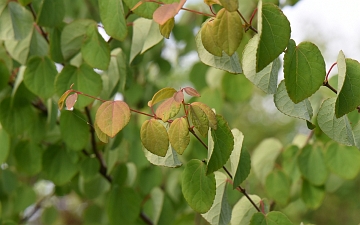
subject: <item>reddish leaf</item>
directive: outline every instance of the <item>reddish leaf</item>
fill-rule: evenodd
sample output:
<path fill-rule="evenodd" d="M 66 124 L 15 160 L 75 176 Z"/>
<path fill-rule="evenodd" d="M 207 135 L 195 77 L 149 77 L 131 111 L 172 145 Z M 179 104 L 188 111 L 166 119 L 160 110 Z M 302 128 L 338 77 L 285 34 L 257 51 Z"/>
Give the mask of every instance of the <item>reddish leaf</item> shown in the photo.
<path fill-rule="evenodd" d="M 184 99 L 184 95 L 182 91 L 180 91 L 182 90 L 178 91 L 174 94 L 173 98 L 174 96 L 175 101 L 179 102 L 180 104 Z"/>
<path fill-rule="evenodd" d="M 66 102 L 66 106 L 67 110 L 72 110 L 73 107 L 77 100 L 78 96 L 78 94 L 76 93 L 73 94 L 67 97 L 65 104 Z"/>
<path fill-rule="evenodd" d="M 189 95 L 195 97 L 199 97 L 201 96 L 194 88 L 188 87 L 183 88 L 183 90 Z"/>
<path fill-rule="evenodd" d="M 113 137 L 128 124 L 131 115 L 130 110 L 128 106 L 125 102 L 121 101 L 108 101 L 106 102 L 105 102 L 98 108 L 95 119 L 98 126 L 101 131 L 107 135 L 111 137 Z"/>
<path fill-rule="evenodd" d="M 181 105 L 181 103 L 177 102 L 173 97 L 166 100 L 158 107 L 156 111 L 156 115 L 164 121 L 164 122 L 173 117 L 177 115 L 180 109 Z"/>
<path fill-rule="evenodd" d="M 173 18 L 177 14 L 184 4 L 185 4 L 186 0 L 180 0 L 180 2 L 179 3 L 165 4 L 157 9 L 156 10 L 153 15 L 153 20 L 159 24 L 162 25 L 166 23 L 169 19 Z"/>

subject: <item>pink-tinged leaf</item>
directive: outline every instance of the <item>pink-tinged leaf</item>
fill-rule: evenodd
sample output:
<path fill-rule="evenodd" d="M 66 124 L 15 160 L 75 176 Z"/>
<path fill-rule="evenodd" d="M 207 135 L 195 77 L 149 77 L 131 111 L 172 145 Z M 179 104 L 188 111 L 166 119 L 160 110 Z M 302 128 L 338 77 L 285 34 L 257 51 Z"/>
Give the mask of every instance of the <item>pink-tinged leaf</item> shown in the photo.
<path fill-rule="evenodd" d="M 111 137 L 113 137 L 127 125 L 130 119 L 131 114 L 128 106 L 125 102 L 121 101 L 108 101 L 106 102 L 105 102 L 98 108 L 95 119 L 98 126 L 101 131 L 107 135 Z"/>
<path fill-rule="evenodd" d="M 182 103 L 182 102 L 184 99 L 184 95 L 182 91 L 180 90 L 181 91 L 177 91 L 174 95 L 175 102 L 176 101 L 180 103 Z"/>
<path fill-rule="evenodd" d="M 165 4 L 161 6 L 157 9 L 156 10 L 153 15 L 153 20 L 159 24 L 161 25 L 165 24 L 168 20 L 174 17 L 180 10 L 184 4 L 185 4 L 186 0 L 180 0 L 180 2 L 179 3 Z"/>
<path fill-rule="evenodd" d="M 62 95 L 58 101 L 58 107 L 60 111 L 63 107 L 65 100 L 70 93 L 74 91 L 70 89 L 71 90 L 68 90 L 63 94 Z"/>
<path fill-rule="evenodd" d="M 189 95 L 195 97 L 199 97 L 201 96 L 194 88 L 188 87 L 183 88 L 183 90 Z"/>
<path fill-rule="evenodd" d="M 173 97 L 166 100 L 162 103 L 160 105 L 157 109 L 156 112 L 157 117 L 161 118 L 164 122 L 171 118 L 172 118 L 177 115 L 180 109 L 181 105 L 181 103 L 177 102 Z"/>
<path fill-rule="evenodd" d="M 176 118 L 171 124 L 168 132 L 170 144 L 175 150 L 178 154 L 182 155 L 184 151 L 187 147 L 189 145 L 190 139 L 188 124 L 185 118 L 181 117 L 182 118 Z"/>
<path fill-rule="evenodd" d="M 75 103 L 76 103 L 78 96 L 78 94 L 76 93 L 73 94 L 68 96 L 65 103 L 66 105 L 67 110 L 72 110 Z"/>
<path fill-rule="evenodd" d="M 169 145 L 169 141 L 168 134 L 166 129 L 158 120 L 154 119 L 149 119 L 151 120 L 146 120 L 143 124 L 140 131 L 140 137 L 143 145 L 147 150 L 156 155 L 164 157 L 166 155 Z"/>
<path fill-rule="evenodd" d="M 169 98 L 173 97 L 174 93 L 176 93 L 176 90 L 173 88 L 165 87 L 167 88 L 164 88 L 155 93 L 153 97 L 152 96 L 152 100 L 148 102 L 148 106 L 151 107 L 157 103 Z"/>
<path fill-rule="evenodd" d="M 214 112 L 210 107 L 203 103 L 199 102 L 194 102 L 190 104 L 194 106 L 196 106 L 195 105 L 200 107 L 205 113 L 209 122 L 209 126 L 213 129 L 216 130 L 217 128 L 217 121 L 216 116 Z"/>
<path fill-rule="evenodd" d="M 97 123 L 97 121 L 95 121 L 94 125 L 94 129 L 96 134 L 100 141 L 105 142 L 103 143 L 108 143 L 109 139 L 109 136 L 105 134 L 105 133 L 101 131 Z"/>

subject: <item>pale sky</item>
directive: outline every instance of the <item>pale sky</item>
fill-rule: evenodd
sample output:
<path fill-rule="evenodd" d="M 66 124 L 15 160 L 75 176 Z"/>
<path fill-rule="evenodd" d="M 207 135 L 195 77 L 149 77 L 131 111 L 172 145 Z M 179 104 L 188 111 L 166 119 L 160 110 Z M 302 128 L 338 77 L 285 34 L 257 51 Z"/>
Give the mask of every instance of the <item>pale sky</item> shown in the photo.
<path fill-rule="evenodd" d="M 297 44 L 305 40 L 311 41 L 319 47 L 324 57 L 327 64 L 327 69 L 336 61 L 339 51 L 342 49 L 346 57 L 360 61 L 360 0 L 348 0 L 344 1 L 334 0 L 301 0 L 293 7 L 287 7 L 283 9 L 284 14 L 286 15 L 290 22 L 292 30 L 291 38 L 295 40 Z"/>

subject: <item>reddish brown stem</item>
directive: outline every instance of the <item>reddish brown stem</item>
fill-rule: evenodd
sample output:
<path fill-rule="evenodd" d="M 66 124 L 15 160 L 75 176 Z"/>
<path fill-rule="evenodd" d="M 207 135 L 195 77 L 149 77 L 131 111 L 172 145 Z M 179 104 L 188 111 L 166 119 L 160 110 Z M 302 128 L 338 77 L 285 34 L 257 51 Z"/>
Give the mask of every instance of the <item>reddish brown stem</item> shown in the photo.
<path fill-rule="evenodd" d="M 328 72 L 326 75 L 325 81 L 323 82 L 328 82 L 328 78 L 331 71 L 336 64 L 337 66 L 337 62 L 333 63 Z"/>

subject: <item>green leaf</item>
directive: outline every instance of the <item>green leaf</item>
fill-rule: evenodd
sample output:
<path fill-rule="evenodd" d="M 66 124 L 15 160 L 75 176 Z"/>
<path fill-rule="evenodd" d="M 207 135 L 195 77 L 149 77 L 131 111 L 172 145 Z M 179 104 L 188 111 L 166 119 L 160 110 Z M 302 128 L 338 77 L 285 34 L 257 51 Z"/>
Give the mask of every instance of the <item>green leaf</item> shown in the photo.
<path fill-rule="evenodd" d="M 108 181 L 102 176 L 98 173 L 92 179 L 86 180 L 81 176 L 79 178 L 79 188 L 80 192 L 84 195 L 85 198 L 90 199 L 94 199 L 109 191 L 110 187 L 110 185 Z"/>
<path fill-rule="evenodd" d="M 0 126 L 0 144 L 1 142 L 0 149 L 0 164 L 5 163 L 9 154 L 10 148 L 10 137 L 8 133 L 2 128 Z"/>
<path fill-rule="evenodd" d="M 62 29 L 56 27 L 52 29 L 51 29 L 49 34 L 50 50 L 50 56 L 52 60 L 58 63 L 60 63 L 64 61 L 64 58 L 61 49 L 61 35 Z"/>
<path fill-rule="evenodd" d="M 128 32 L 124 13 L 124 8 L 123 3 L 122 1 L 114 0 L 100 0 L 99 3 L 99 8 L 101 20 L 107 34 L 113 38 L 118 39 L 116 40 L 123 41 L 126 37 Z"/>
<path fill-rule="evenodd" d="M 293 225 L 293 223 L 288 219 L 286 215 L 281 212 L 277 211 L 273 211 L 265 215 L 263 213 L 259 212 L 255 213 L 252 218 L 250 224 L 251 225 L 261 225 L 265 224 L 274 225 Z"/>
<path fill-rule="evenodd" d="M 339 78 L 344 77 L 343 83 L 341 87 L 338 92 L 338 96 L 336 100 L 335 107 L 335 113 L 337 118 L 338 118 L 354 110 L 360 103 L 360 81 L 358 78 L 359 76 L 360 64 L 358 61 L 351 59 L 339 59 L 338 57 L 338 61 L 345 60 L 345 64 L 346 66 L 345 71 L 339 68 Z M 340 74 L 340 72 L 343 73 L 345 72 L 345 74 Z"/>
<path fill-rule="evenodd" d="M 155 165 L 159 166 L 163 166 L 173 168 L 182 166 L 182 162 L 180 161 L 176 152 L 172 147 L 170 144 L 169 146 L 165 156 L 163 157 L 152 153 L 145 148 L 143 148 L 143 149 L 145 156 L 149 162 Z"/>
<path fill-rule="evenodd" d="M 231 225 L 247 225 L 249 224 L 252 217 L 257 211 L 248 199 L 244 196 L 234 205 L 232 212 Z M 260 204 L 261 200 L 258 196 L 254 195 L 249 195 L 249 196 L 258 207 L 260 207 Z"/>
<path fill-rule="evenodd" d="M 228 225 L 230 221 L 231 217 L 231 207 L 227 200 L 226 189 L 227 180 L 227 176 L 224 174 L 220 172 L 215 172 L 216 186 L 216 193 L 213 205 L 212 206 L 209 211 L 202 215 L 210 224 L 215 225 Z"/>
<path fill-rule="evenodd" d="M 77 54 L 78 54 L 82 46 L 83 40 L 86 34 L 87 30 L 87 28 L 91 25 L 97 25 L 95 21 L 86 19 L 81 19 L 83 20 L 75 20 L 65 26 L 61 34 L 61 49 L 63 56 L 65 60 L 69 60 Z"/>
<path fill-rule="evenodd" d="M 33 27 L 33 18 L 30 12 L 24 7 L 23 7 L 15 2 L 9 2 L 8 7 L 9 12 L 11 20 L 12 28 L 13 28 L 14 36 L 13 36 L 16 40 L 20 40 L 25 38 L 26 37 L 30 34 Z"/>
<path fill-rule="evenodd" d="M 60 97 L 73 83 L 73 89 L 79 91 L 88 95 L 96 97 L 100 94 L 102 86 L 102 81 L 99 74 L 96 73 L 91 67 L 86 64 L 82 64 L 79 68 L 69 65 L 65 66 L 60 73 L 56 76 L 55 83 L 56 92 Z M 88 97 L 83 96 L 79 96 L 76 106 L 82 108 L 90 104 L 94 100 Z"/>
<path fill-rule="evenodd" d="M 100 107 L 98 108 L 95 119 L 97 124 L 102 132 L 111 137 L 113 137 L 125 127 L 129 122 L 131 114 L 129 106 L 124 102 L 122 101 L 107 101 L 103 103 L 102 103 Z"/>
<path fill-rule="evenodd" d="M 152 19 L 155 11 L 159 6 L 159 4 L 150 2 L 142 2 L 142 4 L 132 11 L 137 15 L 148 19 Z M 129 7 L 127 8 L 131 9 L 141 1 L 138 0 L 124 0 L 124 3 Z"/>
<path fill-rule="evenodd" d="M 228 11 L 231 12 L 236 12 L 234 11 L 238 10 L 238 1 L 236 0 L 219 0 L 219 1 L 224 8 Z"/>
<path fill-rule="evenodd" d="M 162 25 L 159 25 L 159 29 L 162 36 L 168 39 L 169 39 L 171 31 L 173 30 L 175 23 L 175 22 L 174 18 L 171 18 Z"/>
<path fill-rule="evenodd" d="M 182 118 L 176 118 L 170 125 L 170 127 L 168 131 L 170 144 L 175 150 L 178 154 L 182 155 L 185 150 L 189 144 L 190 140 L 190 138 L 188 126 L 187 122 L 185 118 L 181 117 Z"/>
<path fill-rule="evenodd" d="M 282 166 L 285 173 L 291 178 L 293 182 L 297 180 L 301 176 L 297 161 L 298 159 L 298 155 L 300 152 L 300 150 L 298 146 L 294 145 L 289 145 L 282 153 Z"/>
<path fill-rule="evenodd" d="M 121 48 L 117 48 L 111 51 L 111 56 L 110 63 L 108 69 L 106 73 L 108 76 L 108 84 L 109 85 L 104 87 L 103 91 L 108 91 L 109 93 L 107 98 L 109 98 L 116 88 L 119 87 L 119 91 L 122 92 L 124 91 L 126 82 L 127 69 L 126 64 L 127 66 L 127 61 L 126 57 L 124 53 Z M 109 90 L 104 90 L 104 89 L 108 89 Z"/>
<path fill-rule="evenodd" d="M 162 119 L 163 122 L 165 122 L 169 119 L 175 117 L 178 113 L 181 107 L 181 103 L 179 103 L 174 97 L 170 97 L 172 98 L 169 98 L 159 105 L 156 111 L 156 116 Z"/>
<path fill-rule="evenodd" d="M 49 0 L 43 0 L 41 6 L 40 5 L 40 10 L 38 14 L 37 21 L 38 25 L 43 26 L 49 27 L 53 27 L 60 24 L 62 22 L 65 15 L 65 5 L 63 1 Z"/>
<path fill-rule="evenodd" d="M 31 176 L 35 175 L 41 171 L 42 167 L 42 152 L 43 150 L 38 145 L 33 142 L 25 141 L 21 141 L 15 146 L 14 153 L 16 165 L 17 170 L 18 170 L 30 176 Z"/>
<path fill-rule="evenodd" d="M 214 20 L 212 28 L 216 45 L 228 55 L 231 56 L 235 53 L 239 46 L 241 42 L 244 33 L 243 30 L 243 25 L 241 19 L 239 15 L 236 11 L 230 12 L 224 9 L 222 9 L 216 14 L 216 18 Z"/>
<path fill-rule="evenodd" d="M 325 100 L 320 107 L 317 118 L 318 124 L 321 129 L 327 136 L 336 141 L 345 145 L 355 145 L 351 126 L 348 119 L 346 115 L 345 115 L 340 118 L 336 118 L 335 111 L 335 104 L 336 98 L 330 98 Z"/>
<path fill-rule="evenodd" d="M 359 165 L 360 157 L 360 153 L 358 149 L 354 147 L 349 147 L 340 145 L 336 143 L 331 143 L 327 148 L 325 154 L 325 161 L 328 168 L 334 173 L 345 179 L 354 179 L 360 171 L 360 163 Z"/>
<path fill-rule="evenodd" d="M 23 185 L 24 186 L 19 186 L 19 187 L 16 191 L 14 197 L 13 201 L 12 199 L 14 206 L 13 204 L 14 209 L 12 209 L 16 212 L 20 212 L 23 211 L 28 207 L 36 202 L 36 194 L 34 190 L 31 186 Z"/>
<path fill-rule="evenodd" d="M 184 4 L 185 4 L 186 0 L 179 0 L 181 1 L 169 4 L 164 4 L 158 8 L 157 8 L 153 14 L 153 20 L 157 23 L 161 25 L 165 24 L 168 20 L 175 17 L 178 13 Z"/>
<path fill-rule="evenodd" d="M 308 99 L 304 99 L 304 100 L 296 104 L 291 100 L 286 90 L 285 82 L 283 79 L 279 85 L 277 91 L 274 96 L 274 100 L 275 104 L 279 111 L 289 116 L 302 119 L 309 121 L 312 118 L 313 114 L 313 110 L 310 102 Z"/>
<path fill-rule="evenodd" d="M 217 121 L 216 116 L 213 110 L 207 105 L 201 102 L 192 102 L 191 105 L 194 106 L 198 106 L 203 110 L 206 115 L 209 122 L 209 125 L 211 128 L 216 130 L 217 128 Z"/>
<path fill-rule="evenodd" d="M 231 130 L 231 131 L 234 137 L 234 147 L 229 159 L 230 163 L 230 171 L 233 178 L 233 187 L 234 189 L 238 186 L 246 179 L 250 172 L 251 163 L 250 160 L 250 156 L 248 152 L 242 147 L 244 136 L 241 131 L 235 128 Z"/>
<path fill-rule="evenodd" d="M 253 93 L 253 85 L 245 76 L 241 75 L 233 76 L 235 75 L 227 73 L 223 76 L 222 80 L 221 85 L 222 90 L 224 93 L 227 100 L 234 102 L 244 102 L 250 99 Z"/>
<path fill-rule="evenodd" d="M 48 149 L 43 153 L 42 164 L 43 171 L 46 176 L 46 178 L 51 180 L 57 185 L 61 185 L 65 184 L 70 181 L 70 180 L 78 171 L 77 165 L 72 162 L 71 155 L 65 149 L 60 146 L 53 145 L 48 147 Z"/>
<path fill-rule="evenodd" d="M 325 196 L 325 191 L 324 186 L 314 186 L 306 180 L 303 180 L 301 195 L 301 197 L 307 207 L 311 209 L 317 209 L 321 204 Z"/>
<path fill-rule="evenodd" d="M 276 139 L 272 138 L 271 138 L 263 140 L 254 150 L 251 160 L 252 160 L 251 163 L 253 170 L 255 174 L 261 182 L 263 184 L 265 184 L 265 180 L 268 174 L 273 170 L 275 163 L 275 161 L 278 156 L 281 152 L 282 146 L 281 142 Z"/>
<path fill-rule="evenodd" d="M 31 42 L 30 41 L 29 52 L 29 58 L 32 56 L 47 56 L 49 51 L 49 45 L 48 43 L 42 35 L 34 29 L 32 33 Z"/>
<path fill-rule="evenodd" d="M 91 66 L 102 70 L 106 70 L 108 67 L 110 60 L 110 49 L 108 44 L 99 33 L 98 30 L 97 25 L 93 24 L 95 25 L 89 25 L 87 29 L 85 38 L 83 43 L 81 47 L 81 53 L 84 60 Z"/>
<path fill-rule="evenodd" d="M 277 86 L 278 74 L 280 67 L 280 61 L 278 58 L 268 65 L 262 70 L 260 72 L 256 72 L 256 52 L 259 41 L 259 34 L 255 34 L 249 41 L 245 47 L 243 54 L 242 61 L 242 66 L 244 75 L 256 86 L 262 90 L 266 93 L 271 94 L 275 94 Z"/>
<path fill-rule="evenodd" d="M 140 213 L 141 199 L 139 196 L 134 190 L 127 187 L 120 187 L 115 184 L 109 194 L 106 206 L 106 211 L 111 225 L 122 224 L 134 224 L 135 220 L 138 218 Z"/>
<path fill-rule="evenodd" d="M 214 19 L 210 18 L 208 20 L 203 23 L 200 31 L 201 33 L 201 39 L 203 46 L 206 50 L 207 51 L 213 55 L 220 57 L 222 56 L 222 49 L 216 44 L 214 36 L 215 31 L 214 24 Z"/>
<path fill-rule="evenodd" d="M 207 65 L 213 67 L 230 72 L 235 74 L 242 73 L 242 70 L 238 56 L 236 52 L 231 56 L 230 56 L 225 53 L 223 53 L 222 57 L 216 56 L 215 56 L 207 51 L 202 44 L 201 31 L 199 31 L 195 38 L 196 42 L 196 46 L 199 57 L 202 62 Z"/>
<path fill-rule="evenodd" d="M 276 5 L 269 3 L 262 3 L 262 1 L 259 1 L 258 8 L 258 27 L 259 41 L 256 56 L 256 72 L 260 72 L 268 65 L 272 62 L 284 51 L 288 44 L 290 37 L 291 30 L 289 21 L 280 9 Z"/>
<path fill-rule="evenodd" d="M 43 57 L 33 57 L 28 61 L 24 76 L 24 82 L 27 87 L 35 94 L 41 97 L 46 99 L 51 97 L 55 93 L 54 83 L 57 72 L 54 62 L 53 62 L 47 57 L 41 58 Z"/>
<path fill-rule="evenodd" d="M 79 166 L 80 173 L 84 180 L 86 181 L 92 179 L 95 175 L 99 173 L 100 168 L 100 164 L 97 158 L 93 158 L 87 157 L 83 160 L 82 160 Z"/>
<path fill-rule="evenodd" d="M 160 35 L 159 25 L 156 23 L 154 21 L 142 18 L 138 18 L 140 19 L 135 20 L 133 24 L 133 34 L 131 46 L 130 57 L 130 64 L 138 53 L 142 54 L 147 50 L 159 43 L 163 38 L 161 34 Z"/>
<path fill-rule="evenodd" d="M 79 111 L 77 110 L 73 110 L 75 111 L 63 111 L 61 112 L 60 121 L 60 126 L 61 136 L 68 147 L 73 150 L 78 151 L 79 151 L 85 148 L 88 143 L 89 139 L 89 125 L 87 124 L 87 120 L 85 116 Z"/>
<path fill-rule="evenodd" d="M 153 202 L 153 217 L 152 221 L 154 224 L 158 224 L 161 214 L 163 207 L 165 194 L 163 190 L 158 187 L 156 187 L 151 191 L 150 195 Z"/>
<path fill-rule="evenodd" d="M 151 120 L 146 120 L 141 127 L 140 136 L 143 146 L 149 151 L 154 154 L 160 156 L 165 157 L 168 150 L 169 145 L 169 141 L 168 134 L 166 129 L 158 120 L 154 119 L 149 119 Z"/>
<path fill-rule="evenodd" d="M 0 122 L 2 126 L 9 134 L 18 135 L 23 134 L 27 131 L 33 126 L 36 116 L 30 104 L 22 104 L 20 105 L 16 104 L 12 104 L 11 98 L 6 98 L 0 102 Z"/>
<path fill-rule="evenodd" d="M 327 169 L 325 163 L 324 154 L 323 156 L 322 149 L 318 146 L 306 145 L 301 151 L 298 157 L 298 165 L 301 172 L 304 177 L 311 183 L 317 186 L 324 184 L 328 176 Z"/>
<path fill-rule="evenodd" d="M 20 40 L 14 40 L 16 39 L 10 40 L 6 40 L 5 43 L 5 47 L 11 57 L 20 63 L 20 64 L 25 65 L 29 55 L 30 49 L 30 45 L 33 31 L 29 33 L 29 35 L 24 38 Z"/>
<path fill-rule="evenodd" d="M 272 199 L 278 204 L 283 206 L 286 205 L 290 197 L 291 180 L 288 176 L 287 174 L 280 170 L 276 170 L 272 172 L 266 177 L 265 186 L 265 188 L 270 198 Z"/>
<path fill-rule="evenodd" d="M 191 208 L 192 208 L 197 212 L 201 213 L 205 213 L 210 210 L 210 209 L 213 204 L 215 198 L 216 192 L 216 183 L 215 176 L 212 172 L 206 175 L 206 164 L 196 159 L 191 159 L 187 164 L 183 172 L 182 177 L 182 191 L 184 196 Z"/>
<path fill-rule="evenodd" d="M 207 132 L 208 134 L 209 125 L 209 121 L 206 114 L 202 109 L 200 106 L 191 104 L 189 109 L 190 113 L 190 116 L 192 123 L 202 136 L 206 136 Z"/>
<path fill-rule="evenodd" d="M 173 88 L 165 87 L 167 88 L 163 88 L 154 94 L 151 101 L 148 102 L 148 106 L 151 107 L 159 102 L 160 102 L 164 100 L 172 97 L 177 91 Z"/>
<path fill-rule="evenodd" d="M 6 65 L 4 61 L 0 58 L 0 91 L 4 89 L 8 84 L 10 76 L 11 75 L 9 70 Z"/>
<path fill-rule="evenodd" d="M 213 143 L 213 149 L 209 148 L 208 152 L 208 156 L 207 175 L 222 168 L 229 158 L 233 150 L 234 146 L 234 138 L 228 124 L 225 120 L 221 115 L 216 115 L 217 123 L 217 129 L 215 130 L 211 129 L 211 135 Z"/>
<path fill-rule="evenodd" d="M 320 51 L 317 46 L 312 43 L 308 42 L 302 42 L 297 47 L 295 41 L 290 40 L 288 45 L 287 50 L 284 56 L 284 72 L 285 82 L 288 94 L 291 99 L 294 103 L 298 103 L 309 97 L 313 94 L 322 86 L 326 73 L 326 71 L 324 59 Z"/>

